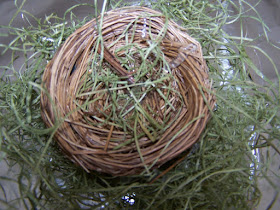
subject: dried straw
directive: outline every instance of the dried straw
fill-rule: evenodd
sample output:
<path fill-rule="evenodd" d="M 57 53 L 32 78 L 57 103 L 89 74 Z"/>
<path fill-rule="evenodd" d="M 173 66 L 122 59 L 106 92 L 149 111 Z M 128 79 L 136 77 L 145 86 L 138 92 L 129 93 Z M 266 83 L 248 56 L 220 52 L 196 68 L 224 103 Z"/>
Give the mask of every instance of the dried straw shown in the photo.
<path fill-rule="evenodd" d="M 42 91 L 41 101 L 42 117 L 48 127 L 60 124 L 55 136 L 58 143 L 70 159 L 88 171 L 94 170 L 119 176 L 138 174 L 160 166 L 189 148 L 197 141 L 209 118 L 210 113 L 209 109 L 213 109 L 216 100 L 209 92 L 211 85 L 208 79 L 208 70 L 203 57 L 200 44 L 188 35 L 184 29 L 158 12 L 144 7 L 126 7 L 108 12 L 98 18 L 92 20 L 76 31 L 69 37 L 48 64 L 43 75 L 43 86 L 48 91 Z"/>

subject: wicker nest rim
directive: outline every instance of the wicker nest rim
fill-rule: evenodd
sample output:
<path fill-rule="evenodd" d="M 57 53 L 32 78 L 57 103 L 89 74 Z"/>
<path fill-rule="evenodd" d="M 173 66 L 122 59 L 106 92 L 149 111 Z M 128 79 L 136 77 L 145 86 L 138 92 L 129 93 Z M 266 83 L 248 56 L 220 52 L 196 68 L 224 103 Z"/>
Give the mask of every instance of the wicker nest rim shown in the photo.
<path fill-rule="evenodd" d="M 42 117 L 47 126 L 51 127 L 59 122 L 60 124 L 55 135 L 56 140 L 66 155 L 74 162 L 82 167 L 87 171 L 96 171 L 119 176 L 138 174 L 159 167 L 180 154 L 197 142 L 210 117 L 210 109 L 214 108 L 215 98 L 210 94 L 211 86 L 208 77 L 208 69 L 203 58 L 201 46 L 198 42 L 187 34 L 186 30 L 159 12 L 145 7 L 125 7 L 108 12 L 104 14 L 100 35 L 98 28 L 100 17 L 90 21 L 69 36 L 46 67 L 43 76 L 43 86 L 47 91 L 42 91 L 41 100 Z M 98 39 L 102 34 L 102 42 Z M 148 66 L 149 71 L 142 66 Z M 154 43 L 155 47 L 151 48 Z"/>

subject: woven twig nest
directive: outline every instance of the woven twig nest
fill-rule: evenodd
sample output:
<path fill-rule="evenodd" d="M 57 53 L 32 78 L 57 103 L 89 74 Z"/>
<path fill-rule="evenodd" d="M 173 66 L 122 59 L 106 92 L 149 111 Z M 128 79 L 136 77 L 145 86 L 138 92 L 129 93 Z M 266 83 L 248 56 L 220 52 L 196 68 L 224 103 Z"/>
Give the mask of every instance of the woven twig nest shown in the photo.
<path fill-rule="evenodd" d="M 158 12 L 144 7 L 127 7 L 106 12 L 101 23 L 102 18 L 92 20 L 76 31 L 69 37 L 48 64 L 43 75 L 43 86 L 47 90 L 42 92 L 41 100 L 42 118 L 49 127 L 59 125 L 55 137 L 60 146 L 70 159 L 88 171 L 94 170 L 118 176 L 136 174 L 158 167 L 175 157 L 190 147 L 197 141 L 209 118 L 209 111 L 214 105 L 214 97 L 208 92 L 211 88 L 208 78 L 208 70 L 203 57 L 200 44 L 188 35 L 184 29 Z"/>

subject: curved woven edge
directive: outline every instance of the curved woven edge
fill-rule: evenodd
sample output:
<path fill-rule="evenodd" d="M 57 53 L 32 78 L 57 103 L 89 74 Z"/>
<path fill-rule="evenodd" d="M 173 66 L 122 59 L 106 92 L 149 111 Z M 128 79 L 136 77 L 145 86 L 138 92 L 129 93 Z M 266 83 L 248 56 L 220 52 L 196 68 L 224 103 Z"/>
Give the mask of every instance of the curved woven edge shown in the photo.
<path fill-rule="evenodd" d="M 129 31 L 129 38 L 134 32 L 133 42 L 143 48 L 149 46 L 149 40 L 158 40 L 162 51 L 171 69 L 171 74 L 177 81 L 177 89 L 181 94 L 183 98 L 178 110 L 170 114 L 171 118 L 175 118 L 162 135 L 156 137 L 156 141 L 152 141 L 147 135 L 135 140 L 131 134 L 116 128 L 111 122 L 104 127 L 93 126 L 96 116 L 85 117 L 85 113 L 75 103 L 77 93 L 81 88 L 86 74 L 91 73 L 92 69 L 88 68 L 93 52 L 97 51 L 96 44 L 98 39 L 97 24 L 95 19 L 89 22 L 69 36 L 52 60 L 48 64 L 43 76 L 43 85 L 47 90 L 48 94 L 42 92 L 41 101 L 42 117 L 46 125 L 50 127 L 57 123 L 61 123 L 55 135 L 57 142 L 70 159 L 88 171 L 94 170 L 118 176 L 137 174 L 162 165 L 192 146 L 199 138 L 210 116 L 209 108 L 213 109 L 215 102 L 214 96 L 209 93 L 211 86 L 208 77 L 208 69 L 202 55 L 202 50 L 200 44 L 186 33 L 184 29 L 171 20 L 167 20 L 161 13 L 145 7 L 127 7 L 110 11 L 104 15 L 102 33 L 104 44 L 112 55 L 125 56 L 119 49 L 125 45 L 125 38 L 120 38 L 125 30 Z M 134 142 L 116 149 L 117 145 L 132 139 Z M 161 32 L 168 22 L 165 34 Z M 96 110 L 97 104 L 91 109 Z M 114 139 L 120 140 L 115 143 Z M 127 27 L 131 24 L 131 28 Z"/>

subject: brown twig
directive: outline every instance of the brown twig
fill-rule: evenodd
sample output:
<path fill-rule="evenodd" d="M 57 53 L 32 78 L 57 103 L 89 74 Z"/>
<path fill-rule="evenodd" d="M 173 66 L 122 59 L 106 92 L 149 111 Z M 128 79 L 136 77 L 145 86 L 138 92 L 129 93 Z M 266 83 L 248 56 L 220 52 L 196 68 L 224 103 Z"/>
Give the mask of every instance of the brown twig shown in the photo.
<path fill-rule="evenodd" d="M 110 140 L 113 132 L 114 125 L 111 125 L 111 127 L 107 138 L 105 148 L 104 146 L 104 151 L 107 151 L 107 149 L 109 145 Z"/>
<path fill-rule="evenodd" d="M 120 76 L 127 77 L 129 82 L 132 84 L 135 83 L 134 79 L 128 71 L 124 69 L 121 65 L 117 60 L 115 56 L 109 51 L 105 45 L 104 44 L 104 48 L 103 52 L 105 60 L 112 66 L 116 73 Z M 99 44 L 98 49 L 98 53 L 101 54 L 101 47 Z"/>
<path fill-rule="evenodd" d="M 190 151 L 190 149 L 184 156 L 179 159 L 169 167 L 160 174 L 150 182 L 148 183 L 151 184 L 152 184 L 161 177 L 167 173 L 172 169 L 186 158 Z"/>

